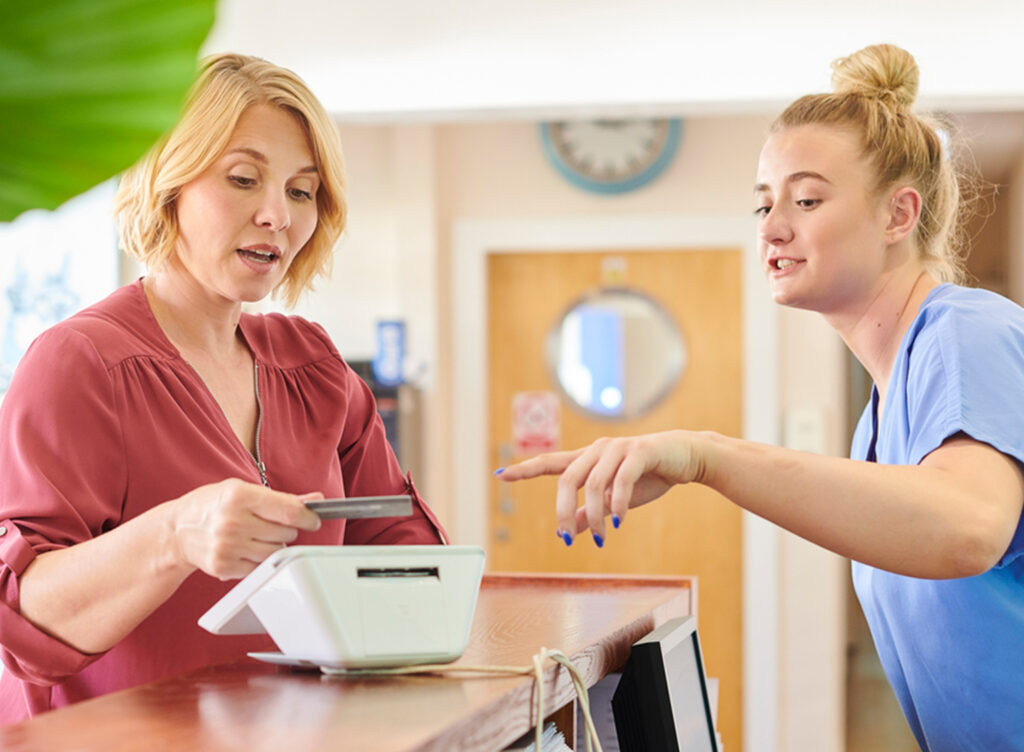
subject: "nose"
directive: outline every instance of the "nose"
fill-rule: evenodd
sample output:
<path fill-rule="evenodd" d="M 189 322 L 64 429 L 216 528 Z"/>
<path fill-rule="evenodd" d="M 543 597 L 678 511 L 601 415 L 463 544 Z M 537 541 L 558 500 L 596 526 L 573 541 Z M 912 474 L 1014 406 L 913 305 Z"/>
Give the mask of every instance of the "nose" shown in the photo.
<path fill-rule="evenodd" d="M 254 222 L 259 226 L 277 233 L 289 228 L 291 221 L 290 209 L 287 197 L 284 193 L 271 190 L 267 190 L 263 194 L 254 216 Z"/>
<path fill-rule="evenodd" d="M 793 235 L 792 227 L 781 206 L 776 203 L 762 219 L 758 231 L 760 239 L 766 244 L 775 246 L 787 243 L 792 239 Z"/>

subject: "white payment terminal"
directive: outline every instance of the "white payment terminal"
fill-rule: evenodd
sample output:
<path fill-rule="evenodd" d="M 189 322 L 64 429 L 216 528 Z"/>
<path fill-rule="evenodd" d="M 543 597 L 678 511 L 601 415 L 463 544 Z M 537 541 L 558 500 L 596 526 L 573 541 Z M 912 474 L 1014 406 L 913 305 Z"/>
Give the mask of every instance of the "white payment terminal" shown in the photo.
<path fill-rule="evenodd" d="M 198 624 L 211 633 L 224 635 L 268 633 L 281 653 L 259 653 L 252 656 L 275 663 L 320 667 L 326 670 L 377 668 L 453 661 L 463 653 L 467 644 L 484 565 L 484 551 L 480 546 L 387 545 L 379 546 L 293 546 L 277 550 L 200 617 Z"/>

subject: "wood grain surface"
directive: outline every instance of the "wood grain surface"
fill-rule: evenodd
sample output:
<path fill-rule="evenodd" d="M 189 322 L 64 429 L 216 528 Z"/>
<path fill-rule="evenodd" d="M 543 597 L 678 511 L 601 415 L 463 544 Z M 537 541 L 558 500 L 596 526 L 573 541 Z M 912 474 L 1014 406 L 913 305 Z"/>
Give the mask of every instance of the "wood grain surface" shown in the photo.
<path fill-rule="evenodd" d="M 45 750 L 116 751 L 201 750 L 205 752 L 278 752 L 298 750 L 361 752 L 495 752 L 528 731 L 534 722 L 535 687 L 532 677 L 465 674 L 389 677 L 339 677 L 283 669 L 248 659 L 90 700 L 0 729 L 0 750 L 38 752 Z M 695 585 L 689 578 L 516 575 L 485 576 L 467 649 L 457 664 L 530 666 L 533 655 L 543 647 L 560 649 L 570 656 L 589 686 L 625 663 L 631 643 L 668 619 L 693 613 L 696 601 Z M 545 717 L 551 716 L 576 697 L 567 670 L 548 661 L 545 670 Z"/>

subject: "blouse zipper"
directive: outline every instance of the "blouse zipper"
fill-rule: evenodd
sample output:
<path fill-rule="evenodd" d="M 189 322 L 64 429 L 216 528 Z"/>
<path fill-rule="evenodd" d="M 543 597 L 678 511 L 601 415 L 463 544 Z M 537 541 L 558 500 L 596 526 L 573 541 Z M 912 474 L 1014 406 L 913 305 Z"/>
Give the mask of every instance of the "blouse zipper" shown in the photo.
<path fill-rule="evenodd" d="M 257 408 L 258 413 L 254 444 L 255 452 L 253 457 L 259 474 L 262 485 L 266 487 L 270 486 L 266 473 L 266 467 L 261 458 L 260 449 L 260 431 L 262 420 L 262 406 L 260 398 L 258 380 L 258 366 L 254 360 L 254 385 Z"/>

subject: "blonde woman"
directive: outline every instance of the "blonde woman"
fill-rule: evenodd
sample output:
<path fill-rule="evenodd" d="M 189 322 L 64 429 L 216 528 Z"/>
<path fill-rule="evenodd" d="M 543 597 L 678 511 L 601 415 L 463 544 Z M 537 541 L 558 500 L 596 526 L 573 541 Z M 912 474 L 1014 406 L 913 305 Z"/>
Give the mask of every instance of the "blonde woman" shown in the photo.
<path fill-rule="evenodd" d="M 817 311 L 834 327 L 874 380 L 874 391 L 857 428 L 850 460 L 817 456 L 717 435 L 680 430 L 632 438 L 604 439 L 582 450 L 541 456 L 498 472 L 507 481 L 559 473 L 556 507 L 559 531 L 567 543 L 587 528 L 601 546 L 608 514 L 614 527 L 627 523 L 627 510 L 658 498 L 673 484 L 696 482 L 714 488 L 737 505 L 854 561 L 854 581 L 885 669 L 922 750 L 1024 750 L 1024 566 L 1024 475 L 1024 310 L 991 292 L 959 286 L 963 272 L 952 242 L 959 207 L 958 180 L 936 128 L 911 110 L 918 84 L 918 67 L 910 54 L 892 45 L 868 47 L 834 64 L 834 93 L 806 96 L 791 104 L 775 123 L 761 153 L 754 190 L 760 260 L 776 303 Z M 576 508 L 580 488 L 586 501 Z"/>
<path fill-rule="evenodd" d="M 322 328 L 297 317 L 244 315 L 241 304 L 278 292 L 291 304 L 326 270 L 347 216 L 342 158 L 336 130 L 323 108 L 297 75 L 256 58 L 226 54 L 206 59 L 178 126 L 123 178 L 117 202 L 123 248 L 147 264 L 146 276 L 41 335 L 21 362 L 0 410 L 0 633 L 5 670 L 0 681 L 0 721 L 8 722 L 83 699 L 268 648 L 264 637 L 213 637 L 196 626 L 197 617 L 282 543 L 441 543 L 444 532 L 401 470 L 388 444 L 369 389 L 346 365 Z M 415 514 L 408 518 L 323 522 L 303 504 L 311 498 L 413 493 Z"/>

